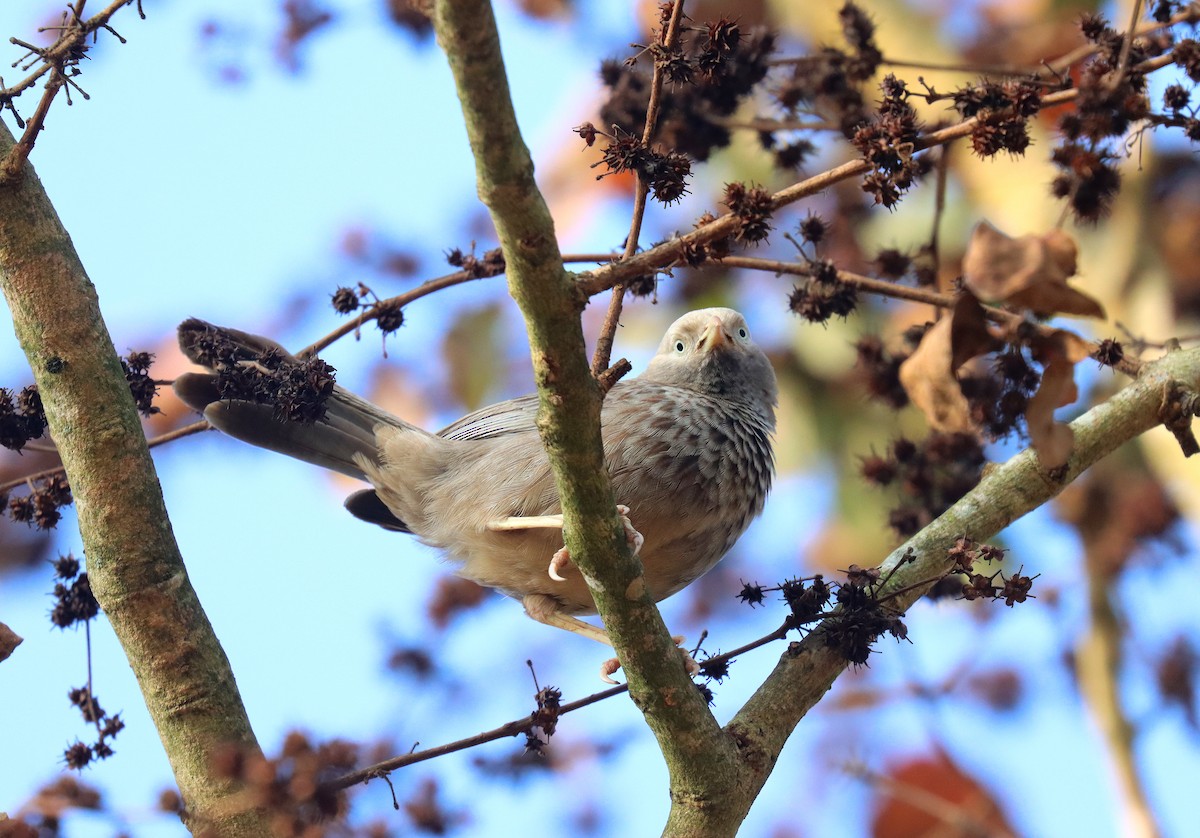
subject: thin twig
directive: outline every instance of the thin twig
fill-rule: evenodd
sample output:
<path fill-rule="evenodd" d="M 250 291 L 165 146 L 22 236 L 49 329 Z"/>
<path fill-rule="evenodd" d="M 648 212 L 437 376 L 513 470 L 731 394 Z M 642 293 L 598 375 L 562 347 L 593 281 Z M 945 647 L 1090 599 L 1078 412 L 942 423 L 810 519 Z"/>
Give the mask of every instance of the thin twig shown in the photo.
<path fill-rule="evenodd" d="M 506 723 L 490 730 L 443 745 L 421 751 L 412 751 L 346 774 L 324 784 L 323 788 L 329 790 L 340 790 L 372 779 L 385 777 L 390 772 L 409 765 L 471 748 L 485 743 L 515 736 L 529 731 L 533 725 L 533 719 L 527 716 Z M 789 627 L 786 622 L 774 631 L 733 650 L 706 659 L 700 664 L 701 669 L 726 663 L 741 655 L 786 637 Z M 563 705 L 559 709 L 560 716 L 627 692 L 627 685 L 622 684 Z"/>
<path fill-rule="evenodd" d="M 944 145 L 941 150 L 936 166 L 935 199 L 934 215 L 931 230 L 928 248 L 930 260 L 930 274 L 932 281 L 936 286 L 940 271 L 940 224 L 944 215 L 946 191 L 948 176 L 948 161 L 951 145 Z"/>
<path fill-rule="evenodd" d="M 506 723 L 490 730 L 443 745 L 404 754 L 347 774 L 324 785 L 324 789 L 339 790 L 380 777 L 403 767 L 467 749 L 496 740 L 516 736 L 529 730 L 533 723 L 529 716 Z M 628 691 L 627 685 L 622 684 L 570 703 L 562 705 L 559 711 L 560 716 Z"/>
<path fill-rule="evenodd" d="M 734 214 L 728 213 L 683 235 L 641 252 L 630 258 L 611 263 L 580 277 L 579 282 L 581 292 L 591 296 L 636 276 L 652 273 L 682 262 L 682 253 L 691 246 L 700 246 L 735 234 L 739 221 Z M 771 207 L 776 210 L 821 192 L 843 181 L 870 172 L 870 164 L 859 157 L 787 187 L 772 195 Z M 976 126 L 979 119 L 972 117 L 952 126 L 934 131 L 919 138 L 914 144 L 915 150 L 926 150 L 969 136 Z M 1041 98 L 1040 107 L 1044 109 L 1073 101 L 1080 95 L 1077 88 L 1049 94 Z M 1144 72 L 1149 72 L 1171 64 L 1173 60 L 1170 54 L 1143 61 L 1138 68 Z"/>
<path fill-rule="evenodd" d="M 1142 12 L 1142 0 L 1135 0 L 1132 4 L 1130 23 L 1123 39 L 1116 70 L 1108 80 L 1107 84 L 1109 91 L 1115 91 L 1125 77 L 1133 42 L 1137 35 L 1137 24 Z"/>
<path fill-rule="evenodd" d="M 211 428 L 210 424 L 204 420 L 193 423 L 176 429 L 147 440 L 148 447 L 152 448 Z M 61 475 L 65 473 L 62 465 L 53 467 L 0 484 L 0 492 L 5 492 L 23 484 L 31 484 L 57 475 Z"/>
<path fill-rule="evenodd" d="M 466 271 L 456 272 L 428 280 L 415 288 L 403 293 L 380 301 L 364 310 L 361 314 L 340 326 L 297 353 L 300 358 L 311 357 L 343 337 L 355 332 L 374 317 L 372 313 L 383 308 L 402 308 L 412 302 L 440 290 L 477 279 L 489 278 L 478 276 Z M 597 262 L 607 263 L 613 260 L 613 254 L 594 253 L 590 254 L 568 254 L 563 256 L 563 263 Z"/>
<path fill-rule="evenodd" d="M 1052 77 L 1060 75 L 1076 63 L 1098 53 L 1100 45 L 1088 43 L 1079 46 L 1060 57 L 1039 67 L 1023 67 L 1016 65 L 998 65 L 895 59 L 884 57 L 880 63 L 888 66 L 935 71 L 956 72 L 985 75 L 1028 76 Z M 1135 38 L 1166 29 L 1181 23 L 1194 22 L 1197 12 L 1190 4 L 1165 22 L 1150 22 L 1138 27 L 1137 22 L 1141 12 L 1137 7 L 1142 1 L 1137 0 L 1129 30 Z M 784 66 L 800 63 L 808 59 L 808 55 L 799 57 L 774 59 L 767 63 L 772 66 Z M 1122 63 L 1127 62 L 1128 50 L 1123 47 Z"/>
<path fill-rule="evenodd" d="M 963 73 L 975 75 L 1022 76 L 1029 76 L 1038 74 L 1046 68 L 1040 66 L 1029 66 L 998 64 L 974 64 L 963 62 L 941 62 L 914 60 L 905 60 L 884 58 L 880 63 L 886 66 L 909 69 Z"/>
<path fill-rule="evenodd" d="M 766 117 L 755 117 L 747 119 L 714 116 L 706 118 L 708 122 L 730 129 L 741 129 L 757 131 L 786 131 L 790 130 L 801 131 L 835 131 L 840 129 L 837 125 L 824 121 L 808 121 L 793 119 L 774 119 Z"/>
<path fill-rule="evenodd" d="M 837 274 L 839 281 L 854 288 L 892 298 L 930 305 L 940 309 L 952 309 L 956 299 L 951 295 L 925 289 L 901 285 L 896 283 L 839 270 Z M 719 264 L 723 266 L 809 277 L 813 273 L 809 264 L 748 257 L 730 256 L 722 259 Z M 990 318 L 996 322 L 1008 324 L 1013 318 L 1020 319 L 1017 315 L 993 309 L 988 312 Z"/>
<path fill-rule="evenodd" d="M 941 309 L 952 309 L 956 301 L 953 295 L 910 287 L 838 269 L 837 277 L 840 282 L 860 290 L 886 297 L 931 305 Z M 748 257 L 729 256 L 722 259 L 720 264 L 725 266 L 807 277 L 811 276 L 812 267 L 804 263 L 794 263 Z M 1019 314 L 991 306 L 984 306 L 985 316 L 993 322 L 1011 328 L 1024 324 L 1026 320 Z M 1114 367 L 1128 375 L 1136 377 L 1141 367 L 1140 362 L 1132 358 L 1125 358 Z M 1049 337 L 1060 329 L 1036 324 L 1037 329 Z"/>
<path fill-rule="evenodd" d="M 38 136 L 43 128 L 50 106 L 64 83 L 61 73 L 56 69 L 48 82 L 32 117 L 27 120 L 23 134 L 0 165 L 0 182 L 19 175 L 35 144 Z"/>
<path fill-rule="evenodd" d="M 87 698 L 88 710 L 98 733 L 103 731 L 100 715 L 97 711 L 93 683 L 93 661 L 92 657 L 91 620 L 84 620 L 87 673 Z"/>
<path fill-rule="evenodd" d="M 415 288 L 401 294 L 382 300 L 367 308 L 358 315 L 298 352 L 297 356 L 301 358 L 311 357 L 345 336 L 356 332 L 366 323 L 373 319 L 377 311 L 387 308 L 400 308 L 433 292 L 474 280 L 486 278 L 476 273 L 463 270 L 425 281 Z"/>
<path fill-rule="evenodd" d="M 624 282 L 614 285 L 603 325 L 595 348 L 591 369 L 592 376 L 598 379 L 609 367 L 614 339 L 622 311 L 626 286 Z M 649 185 L 641 172 L 636 172 L 634 203 L 630 229 L 626 239 L 624 259 L 632 257 L 637 251 L 649 193 Z M 642 138 L 643 146 L 649 147 L 653 139 L 661 107 L 664 72 L 662 64 L 655 60 Z M 674 48 L 678 35 L 679 24 L 683 14 L 683 0 L 675 0 L 667 29 L 661 39 L 663 50 L 668 53 Z"/>

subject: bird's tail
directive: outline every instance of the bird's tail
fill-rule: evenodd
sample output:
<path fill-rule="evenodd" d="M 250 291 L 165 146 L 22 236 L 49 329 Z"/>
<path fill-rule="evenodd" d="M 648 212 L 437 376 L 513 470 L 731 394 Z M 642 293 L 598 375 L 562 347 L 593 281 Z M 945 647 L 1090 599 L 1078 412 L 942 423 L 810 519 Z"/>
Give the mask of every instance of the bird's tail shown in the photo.
<path fill-rule="evenodd" d="M 317 358 L 299 359 L 266 338 L 189 318 L 178 327 L 180 347 L 189 359 L 211 370 L 205 373 L 187 373 L 178 377 L 172 387 L 184 403 L 201 412 L 214 427 L 239 440 L 361 479 L 365 477 L 360 461 L 379 462 L 375 431 L 379 425 L 422 431 L 334 384 L 333 369 Z"/>

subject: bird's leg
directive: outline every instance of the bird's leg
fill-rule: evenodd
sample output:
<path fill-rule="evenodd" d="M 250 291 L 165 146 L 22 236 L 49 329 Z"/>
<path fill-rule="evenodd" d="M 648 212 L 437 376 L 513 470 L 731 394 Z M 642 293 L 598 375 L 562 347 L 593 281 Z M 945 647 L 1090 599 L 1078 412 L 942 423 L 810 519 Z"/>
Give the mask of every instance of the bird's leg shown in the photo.
<path fill-rule="evenodd" d="M 552 597 L 544 594 L 529 594 L 521 600 L 529 617 L 539 622 L 578 634 L 610 647 L 612 643 L 606 631 L 602 628 L 566 614 L 562 612 L 559 602 Z"/>
<path fill-rule="evenodd" d="M 563 613 L 558 602 L 552 597 L 542 594 L 531 594 L 525 596 L 522 601 L 528 616 L 541 623 L 578 634 L 611 647 L 612 642 L 606 630 L 569 615 Z M 690 677 L 700 673 L 699 665 L 684 647 L 685 636 L 675 634 L 672 638 L 684 659 L 684 665 Z M 620 668 L 620 662 L 615 656 L 601 663 L 600 672 L 601 678 L 604 682 L 612 684 L 620 683 L 609 677 Z"/>
<path fill-rule="evenodd" d="M 564 517 L 560 514 L 537 516 L 517 516 L 504 518 L 489 522 L 487 526 L 490 531 L 514 531 L 539 528 L 553 528 L 562 529 Z M 627 542 L 636 557 L 644 543 L 644 538 L 634 527 L 628 516 L 630 511 L 629 507 L 619 504 L 617 508 L 626 536 Z M 565 546 L 557 551 L 552 557 L 547 571 L 550 578 L 556 581 L 566 581 L 560 572 L 570 566 L 570 552 Z"/>

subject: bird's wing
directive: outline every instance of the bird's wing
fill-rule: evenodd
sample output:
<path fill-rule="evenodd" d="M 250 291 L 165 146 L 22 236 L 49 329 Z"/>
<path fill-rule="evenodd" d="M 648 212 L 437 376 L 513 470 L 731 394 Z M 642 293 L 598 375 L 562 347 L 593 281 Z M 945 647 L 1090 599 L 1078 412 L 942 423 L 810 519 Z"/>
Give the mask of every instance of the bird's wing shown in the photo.
<path fill-rule="evenodd" d="M 465 416 L 438 432 L 438 436 L 448 439 L 461 441 L 489 439 L 516 433 L 522 433 L 534 430 L 538 404 L 537 395 L 529 395 L 485 407 Z"/>

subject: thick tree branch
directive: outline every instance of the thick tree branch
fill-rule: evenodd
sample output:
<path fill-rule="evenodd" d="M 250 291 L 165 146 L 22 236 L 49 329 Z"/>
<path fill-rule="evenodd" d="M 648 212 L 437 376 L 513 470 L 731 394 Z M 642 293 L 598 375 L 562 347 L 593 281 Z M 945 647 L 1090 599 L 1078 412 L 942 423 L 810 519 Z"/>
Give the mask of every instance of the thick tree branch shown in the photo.
<path fill-rule="evenodd" d="M 255 812 L 222 813 L 236 789 L 231 782 L 211 777 L 210 756 L 223 743 L 257 747 L 227 660 L 191 586 L 173 535 L 154 468 L 124 374 L 100 313 L 95 290 L 32 167 L 27 163 L 0 188 L 0 283 L 12 313 L 17 336 L 29 360 L 74 497 L 91 586 L 124 649 L 164 745 L 194 825 L 212 825 L 224 836 L 259 836 L 267 831 Z M 16 143 L 6 127 L 0 125 L 0 156 L 8 155 Z"/>
<path fill-rule="evenodd" d="M 443 0 L 435 5 L 435 31 L 450 63 L 476 163 L 478 192 L 491 213 L 506 260 L 510 292 L 525 314 L 540 402 L 538 425 L 552 465 L 566 523 L 564 535 L 574 563 L 588 579 L 598 608 L 623 664 L 633 698 L 656 735 L 671 770 L 673 796 L 707 795 L 731 779 L 732 744 L 721 733 L 703 698 L 687 676 L 675 646 L 643 582 L 641 564 L 628 550 L 604 462 L 599 423 L 601 401 L 599 387 L 589 370 L 579 317 L 588 297 L 563 267 L 551 218 L 533 177 L 533 164 L 516 123 L 492 11 L 486 0 Z"/>
<path fill-rule="evenodd" d="M 1200 387 L 1200 349 L 1173 351 L 1160 360 L 1145 365 L 1137 381 L 1071 423 L 1075 439 L 1074 450 L 1063 474 L 1051 476 L 1041 469 L 1033 450 L 1026 450 L 988 473 L 981 483 L 926 528 L 895 550 L 883 564 L 885 572 L 896 566 L 910 550 L 916 560 L 897 569 L 887 588 L 894 591 L 908 589 L 891 601 L 898 610 L 908 609 L 930 586 L 913 583 L 939 577 L 948 567 L 947 551 L 961 535 L 984 542 L 1022 516 L 1049 501 L 1094 463 L 1159 423 L 1165 394 L 1176 389 L 1179 382 L 1194 392 Z M 725 729 L 740 742 L 748 776 L 743 798 L 722 800 L 722 805 L 678 814 L 692 832 L 679 834 L 727 834 L 729 823 L 739 824 L 768 776 L 782 748 L 799 720 L 821 699 L 847 664 L 825 644 L 819 626 L 802 641 L 791 645 L 768 678 Z"/>

